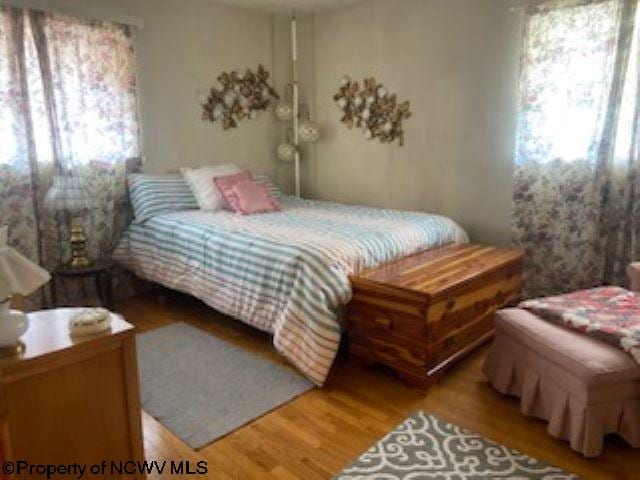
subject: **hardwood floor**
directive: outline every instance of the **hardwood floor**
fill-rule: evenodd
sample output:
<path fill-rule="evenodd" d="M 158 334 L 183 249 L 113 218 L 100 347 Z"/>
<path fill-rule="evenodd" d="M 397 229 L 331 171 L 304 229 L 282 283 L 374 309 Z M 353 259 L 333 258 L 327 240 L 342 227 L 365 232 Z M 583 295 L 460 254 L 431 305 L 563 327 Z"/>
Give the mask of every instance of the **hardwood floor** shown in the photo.
<path fill-rule="evenodd" d="M 480 371 L 486 348 L 472 355 L 447 372 L 442 380 L 426 392 L 414 389 L 401 382 L 391 372 L 376 368 L 365 368 L 341 354 L 324 388 L 311 391 L 244 427 L 195 452 L 149 415 L 143 414 L 145 453 L 149 460 L 204 460 L 208 462 L 208 478 L 223 479 L 325 479 L 333 476 L 379 438 L 388 432 L 415 410 L 422 409 L 494 440 L 589 479 L 640 479 L 640 450 L 633 450 L 616 437 L 608 439 L 604 454 L 596 459 L 585 459 L 574 453 L 566 444 L 547 435 L 545 423 L 520 415 L 517 401 L 498 394 L 484 380 Z M 273 349 L 268 336 L 237 321 L 226 318 L 193 299 L 172 294 L 164 302 L 153 296 L 143 296 L 120 303 L 118 310 L 142 331 L 179 321 L 186 322 L 269 359 L 286 364 Z"/>

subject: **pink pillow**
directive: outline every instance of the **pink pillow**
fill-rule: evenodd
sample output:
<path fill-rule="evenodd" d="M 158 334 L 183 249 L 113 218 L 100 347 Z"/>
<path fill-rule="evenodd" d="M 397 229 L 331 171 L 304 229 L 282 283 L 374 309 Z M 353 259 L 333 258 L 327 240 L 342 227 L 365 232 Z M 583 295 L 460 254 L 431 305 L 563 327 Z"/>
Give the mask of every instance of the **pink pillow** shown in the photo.
<path fill-rule="evenodd" d="M 215 185 L 219 191 L 222 198 L 222 208 L 224 209 L 237 211 L 236 210 L 231 203 L 236 201 L 235 197 L 235 193 L 232 188 L 238 183 L 242 181 L 252 181 L 252 175 L 250 171 L 243 171 L 239 173 L 212 178 Z"/>
<path fill-rule="evenodd" d="M 281 207 L 278 201 L 271 196 L 266 185 L 250 180 L 245 180 L 236 184 L 233 188 L 235 195 L 235 201 L 231 204 L 233 209 L 236 213 L 240 213 L 244 215 L 280 211 Z"/>
<path fill-rule="evenodd" d="M 240 173 L 219 177 L 215 177 L 213 181 L 220 193 L 223 200 L 223 207 L 244 215 L 256 213 L 264 213 L 282 210 L 280 204 L 270 193 L 268 187 L 264 183 L 253 181 L 250 171 L 244 171 Z"/>

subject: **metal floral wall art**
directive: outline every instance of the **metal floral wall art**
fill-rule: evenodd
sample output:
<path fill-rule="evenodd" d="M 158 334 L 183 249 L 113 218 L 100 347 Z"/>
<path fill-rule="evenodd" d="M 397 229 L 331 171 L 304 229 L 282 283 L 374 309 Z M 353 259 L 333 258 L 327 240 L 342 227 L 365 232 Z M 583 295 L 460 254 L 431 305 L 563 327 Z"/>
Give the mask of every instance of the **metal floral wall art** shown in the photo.
<path fill-rule="evenodd" d="M 397 139 L 401 147 L 404 143 L 404 133 L 402 122 L 411 116 L 409 101 L 398 102 L 396 94 L 389 94 L 387 90 L 382 84 L 378 84 L 373 77 L 364 79 L 361 87 L 358 81 L 352 82 L 351 78 L 345 75 L 341 78 L 339 91 L 333 97 L 337 105 L 343 113 L 341 120 L 349 129 L 356 128 L 361 128 L 366 139 L 378 138 L 381 143 L 390 143 Z"/>
<path fill-rule="evenodd" d="M 202 106 L 202 119 L 214 122 L 220 121 L 224 129 L 236 128 L 239 121 L 248 118 L 252 119 L 256 118 L 259 112 L 266 110 L 272 98 L 279 99 L 277 93 L 267 82 L 270 74 L 260 64 L 255 73 L 249 68 L 244 74 L 234 71 L 221 73 L 217 78 L 221 88 L 212 87 L 208 95 L 204 95 L 199 99 Z"/>

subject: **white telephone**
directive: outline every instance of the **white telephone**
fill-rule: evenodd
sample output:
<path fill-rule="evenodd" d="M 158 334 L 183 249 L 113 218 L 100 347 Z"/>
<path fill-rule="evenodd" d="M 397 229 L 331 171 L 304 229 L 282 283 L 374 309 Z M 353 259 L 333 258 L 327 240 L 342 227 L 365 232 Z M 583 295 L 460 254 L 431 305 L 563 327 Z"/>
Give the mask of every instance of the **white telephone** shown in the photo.
<path fill-rule="evenodd" d="M 109 311 L 103 308 L 86 308 L 71 317 L 69 321 L 69 329 L 71 335 L 79 336 L 95 334 L 102 332 L 110 328 L 111 324 L 111 315 Z"/>

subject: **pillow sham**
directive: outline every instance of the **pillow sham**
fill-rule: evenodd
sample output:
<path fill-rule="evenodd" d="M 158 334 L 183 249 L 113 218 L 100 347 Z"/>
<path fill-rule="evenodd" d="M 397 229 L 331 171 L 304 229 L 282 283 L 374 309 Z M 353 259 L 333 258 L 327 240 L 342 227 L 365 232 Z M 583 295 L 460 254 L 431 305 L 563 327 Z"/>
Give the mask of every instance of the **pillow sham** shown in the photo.
<path fill-rule="evenodd" d="M 198 204 L 187 182 L 179 175 L 130 174 L 128 180 L 129 194 L 133 209 L 135 220 L 139 222 L 143 222 L 154 216 L 159 214 L 198 209 Z"/>
<path fill-rule="evenodd" d="M 232 207 L 235 212 L 244 215 L 273 212 L 281 210 L 281 206 L 277 200 L 273 198 L 265 184 L 251 180 L 242 180 L 233 186 L 233 191 L 235 195 L 235 199 L 230 202 Z"/>
<path fill-rule="evenodd" d="M 238 173 L 242 171 L 239 167 L 233 164 L 225 164 L 223 165 L 213 165 L 196 168 L 181 168 L 180 171 L 192 190 L 200 209 L 205 210 L 220 210 L 223 206 L 222 198 L 212 181 L 213 178 Z"/>
<path fill-rule="evenodd" d="M 218 191 L 222 199 L 223 208 L 229 210 L 237 211 L 236 210 L 233 205 L 237 206 L 237 200 L 235 192 L 233 190 L 236 184 L 242 181 L 248 180 L 252 181 L 253 179 L 251 172 L 246 170 L 239 173 L 220 177 L 214 177 L 212 183 Z"/>

